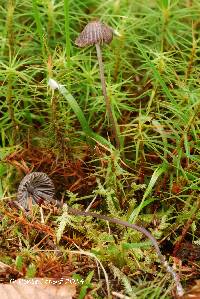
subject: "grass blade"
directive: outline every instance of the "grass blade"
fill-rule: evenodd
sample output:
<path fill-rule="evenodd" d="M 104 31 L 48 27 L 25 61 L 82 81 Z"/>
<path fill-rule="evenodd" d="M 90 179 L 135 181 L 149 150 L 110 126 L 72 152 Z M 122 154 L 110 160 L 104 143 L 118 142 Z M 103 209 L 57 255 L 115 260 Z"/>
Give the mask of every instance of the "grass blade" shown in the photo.
<path fill-rule="evenodd" d="M 146 190 L 144 194 L 141 202 L 136 211 L 134 210 L 132 214 L 131 214 L 129 218 L 129 222 L 135 222 L 140 212 L 144 206 L 145 199 L 149 196 L 152 191 L 155 184 L 159 177 L 167 170 L 168 166 L 169 165 L 165 162 L 163 162 L 154 172 L 150 180 L 149 185 L 148 185 Z"/>
<path fill-rule="evenodd" d="M 114 149 L 113 145 L 108 141 L 104 138 L 96 133 L 93 132 L 91 128 L 90 128 L 82 110 L 75 99 L 68 91 L 64 86 L 60 85 L 58 85 L 59 87 L 58 89 L 68 102 L 70 106 L 74 112 L 78 119 L 81 125 L 82 129 L 86 135 L 88 137 L 89 137 L 99 143 L 102 144 L 110 149 Z"/>

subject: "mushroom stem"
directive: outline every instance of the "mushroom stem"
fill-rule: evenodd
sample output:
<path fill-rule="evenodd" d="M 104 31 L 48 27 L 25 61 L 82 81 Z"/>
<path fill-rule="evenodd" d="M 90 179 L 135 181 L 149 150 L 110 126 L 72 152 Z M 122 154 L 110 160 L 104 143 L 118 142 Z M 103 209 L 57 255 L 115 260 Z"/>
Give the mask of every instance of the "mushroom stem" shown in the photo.
<path fill-rule="evenodd" d="M 110 100 L 107 94 L 106 87 L 104 72 L 103 62 L 102 59 L 102 55 L 100 45 L 101 44 L 97 43 L 95 44 L 96 48 L 98 61 L 99 66 L 101 83 L 102 87 L 102 92 L 105 100 L 107 113 L 108 113 L 109 123 L 110 121 L 112 131 L 116 144 L 117 149 L 120 149 L 120 141 L 118 136 L 116 123 L 112 110 Z"/>
<path fill-rule="evenodd" d="M 181 297 L 184 293 L 183 287 L 182 287 L 179 276 L 177 275 L 175 271 L 168 263 L 165 257 L 161 252 L 157 241 L 153 235 L 147 230 L 144 227 L 136 225 L 137 224 L 132 224 L 126 221 L 124 221 L 120 219 L 115 218 L 111 218 L 107 216 L 92 212 L 78 210 L 70 207 L 68 207 L 68 210 L 69 214 L 81 216 L 90 216 L 95 218 L 104 220 L 115 224 L 120 225 L 131 228 L 134 230 L 138 231 L 145 235 L 151 242 L 154 247 L 157 254 L 159 258 L 161 263 L 166 270 L 172 277 L 174 281 L 176 288 L 177 295 Z M 61 202 L 51 198 L 51 202 L 55 204 L 58 208 L 63 206 Z"/>

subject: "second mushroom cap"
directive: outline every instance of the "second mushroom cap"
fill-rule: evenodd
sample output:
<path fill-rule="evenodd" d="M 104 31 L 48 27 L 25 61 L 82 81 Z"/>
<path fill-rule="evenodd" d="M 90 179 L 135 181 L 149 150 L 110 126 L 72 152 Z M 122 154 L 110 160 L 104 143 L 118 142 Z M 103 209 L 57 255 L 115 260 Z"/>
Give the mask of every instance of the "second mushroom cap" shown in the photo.
<path fill-rule="evenodd" d="M 88 23 L 80 34 L 78 38 L 75 40 L 75 44 L 80 47 L 83 47 L 96 44 L 101 44 L 105 43 L 108 44 L 112 41 L 113 37 L 113 30 L 108 26 L 99 21 L 92 21 Z"/>

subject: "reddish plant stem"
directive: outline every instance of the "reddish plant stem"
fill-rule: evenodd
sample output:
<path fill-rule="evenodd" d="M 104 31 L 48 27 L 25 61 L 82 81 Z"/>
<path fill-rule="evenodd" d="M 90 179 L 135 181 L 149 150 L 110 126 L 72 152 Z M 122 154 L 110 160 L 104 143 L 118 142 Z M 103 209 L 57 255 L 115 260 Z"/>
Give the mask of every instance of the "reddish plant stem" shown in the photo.
<path fill-rule="evenodd" d="M 197 205 L 197 206 L 193 212 L 192 216 L 191 214 L 190 220 L 189 218 L 188 220 L 183 228 L 181 235 L 177 242 L 176 241 L 175 246 L 173 252 L 173 256 L 176 256 L 179 249 L 180 249 L 181 245 L 181 244 L 185 238 L 185 237 L 193 222 L 196 217 L 197 213 L 197 211 L 200 207 L 200 200 L 198 200 Z"/>

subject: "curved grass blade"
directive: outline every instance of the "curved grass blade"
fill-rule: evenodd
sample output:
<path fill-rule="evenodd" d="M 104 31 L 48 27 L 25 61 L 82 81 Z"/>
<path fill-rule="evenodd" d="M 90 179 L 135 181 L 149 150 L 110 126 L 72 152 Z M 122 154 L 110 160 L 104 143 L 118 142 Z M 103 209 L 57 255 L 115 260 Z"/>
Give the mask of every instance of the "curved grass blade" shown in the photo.
<path fill-rule="evenodd" d="M 107 150 L 114 149 L 113 145 L 107 140 L 101 136 L 96 133 L 93 132 L 91 128 L 90 128 L 82 110 L 75 99 L 63 85 L 58 84 L 58 87 L 57 87 L 60 92 L 65 98 L 68 102 L 70 106 L 74 112 L 78 119 L 81 125 L 82 129 L 86 135 L 87 136 L 99 143 L 109 148 Z"/>
<path fill-rule="evenodd" d="M 165 162 L 163 162 L 154 172 L 150 180 L 149 185 L 148 185 L 146 190 L 143 196 L 142 200 L 140 204 L 131 214 L 128 221 L 131 223 L 136 221 L 137 218 L 140 212 L 145 205 L 145 201 L 148 196 L 149 196 L 152 191 L 155 184 L 159 177 L 165 172 L 166 172 L 167 168 L 168 168 L 168 164 Z"/>

